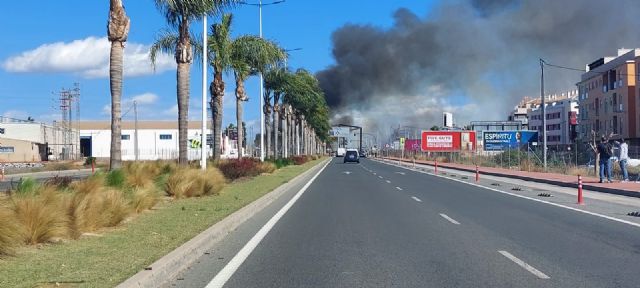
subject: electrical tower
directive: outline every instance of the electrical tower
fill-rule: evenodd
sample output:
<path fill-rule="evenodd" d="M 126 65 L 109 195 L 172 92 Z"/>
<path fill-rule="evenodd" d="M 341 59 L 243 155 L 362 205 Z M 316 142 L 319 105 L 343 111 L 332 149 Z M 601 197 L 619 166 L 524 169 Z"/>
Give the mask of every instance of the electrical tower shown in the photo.
<path fill-rule="evenodd" d="M 70 89 L 62 88 L 59 92 L 59 106 L 61 114 L 61 123 L 63 143 L 62 150 L 62 159 L 65 160 L 75 159 L 78 155 L 79 134 L 80 102 L 80 90 L 79 83 L 74 83 L 74 88 Z"/>

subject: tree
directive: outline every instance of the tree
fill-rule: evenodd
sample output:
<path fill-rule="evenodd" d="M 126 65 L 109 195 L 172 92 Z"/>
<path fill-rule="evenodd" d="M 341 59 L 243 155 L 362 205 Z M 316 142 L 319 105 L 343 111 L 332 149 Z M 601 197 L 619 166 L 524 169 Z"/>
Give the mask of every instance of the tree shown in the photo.
<path fill-rule="evenodd" d="M 192 38 L 190 34 L 190 22 L 201 18 L 205 15 L 218 15 L 222 9 L 240 1 L 232 0 L 155 0 L 156 7 L 165 17 L 165 19 L 171 28 L 177 29 L 177 33 L 172 33 L 168 30 L 162 31 L 151 48 L 150 57 L 154 66 L 158 52 L 173 53 L 177 64 L 177 73 L 176 71 L 177 85 L 178 121 L 179 139 L 179 165 L 188 165 L 187 147 L 188 117 L 189 102 L 190 68 L 194 55 L 192 45 Z"/>
<path fill-rule="evenodd" d="M 279 127 L 281 111 L 282 107 L 281 102 L 282 96 L 285 91 L 287 82 L 289 75 L 288 71 L 286 69 L 278 67 L 273 67 L 265 73 L 264 81 L 265 87 L 264 95 L 265 105 L 265 118 L 268 119 L 272 110 L 273 114 L 273 132 L 274 136 L 273 155 L 277 158 L 281 155 L 280 151 L 284 151 L 284 148 L 279 148 L 281 141 L 279 143 L 279 133 L 280 127 Z M 270 102 L 273 98 L 273 105 L 265 104 Z"/>
<path fill-rule="evenodd" d="M 233 18 L 232 13 L 223 15 L 220 23 L 216 23 L 211 26 L 210 34 L 208 36 L 208 52 L 210 55 L 209 59 L 211 59 L 210 64 L 213 68 L 214 72 L 214 78 L 210 86 L 210 91 L 211 97 L 210 106 L 212 111 L 213 133 L 214 137 L 213 142 L 214 149 L 213 159 L 219 159 L 221 151 L 220 135 L 222 127 L 223 111 L 223 100 L 225 89 L 225 84 L 223 80 L 223 73 L 229 71 L 231 67 L 231 26 Z"/>
<path fill-rule="evenodd" d="M 242 138 L 243 140 L 242 130 L 242 117 L 243 111 L 242 102 L 249 100 L 244 85 L 244 81 L 250 76 L 256 75 L 258 73 L 264 73 L 271 66 L 285 59 L 286 55 L 283 49 L 273 42 L 254 36 L 241 36 L 233 41 L 231 45 L 232 49 L 231 58 L 232 67 L 234 74 L 236 85 L 235 93 L 236 97 L 236 113 L 238 129 L 238 147 L 243 147 Z M 241 149 L 238 154 L 238 158 L 242 158 Z"/>
<path fill-rule="evenodd" d="M 107 29 L 108 39 L 111 43 L 110 58 L 110 82 L 111 104 L 111 135 L 110 158 L 110 170 L 121 168 L 121 103 L 123 72 L 123 62 L 124 44 L 127 40 L 128 34 L 130 27 L 130 20 L 126 13 L 121 0 L 110 0 L 110 9 Z"/>

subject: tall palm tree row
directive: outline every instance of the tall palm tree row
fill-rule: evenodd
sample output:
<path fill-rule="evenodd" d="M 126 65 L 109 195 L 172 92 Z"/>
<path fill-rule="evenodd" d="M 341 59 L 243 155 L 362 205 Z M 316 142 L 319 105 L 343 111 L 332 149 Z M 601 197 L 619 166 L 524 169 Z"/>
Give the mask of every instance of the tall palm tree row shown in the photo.
<path fill-rule="evenodd" d="M 108 20 L 107 31 L 108 40 L 111 42 L 110 59 L 110 81 L 111 103 L 111 129 L 110 164 L 109 169 L 112 170 L 121 168 L 121 104 L 123 73 L 123 64 L 124 44 L 127 40 L 130 27 L 130 20 L 125 11 L 122 0 L 110 0 L 110 11 Z"/>
<path fill-rule="evenodd" d="M 233 0 L 155 0 L 156 7 L 164 16 L 167 23 L 172 30 L 165 30 L 161 32 L 151 48 L 150 55 L 151 61 L 155 65 L 158 53 L 161 52 L 169 54 L 173 52 L 177 65 L 176 77 L 177 81 L 177 89 L 179 149 L 179 165 L 188 165 L 187 144 L 189 98 L 190 72 L 190 66 L 193 60 L 194 54 L 190 29 L 190 23 L 206 15 L 210 16 L 219 15 L 221 11 L 239 1 Z"/>

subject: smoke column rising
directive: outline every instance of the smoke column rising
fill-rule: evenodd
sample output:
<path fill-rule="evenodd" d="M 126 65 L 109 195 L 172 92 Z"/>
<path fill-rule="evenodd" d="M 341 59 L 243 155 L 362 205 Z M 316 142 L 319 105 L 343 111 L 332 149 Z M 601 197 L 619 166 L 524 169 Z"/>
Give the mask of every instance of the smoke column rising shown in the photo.
<path fill-rule="evenodd" d="M 453 112 L 457 124 L 462 126 L 473 120 L 505 120 L 510 109 L 525 96 L 539 96 L 539 57 L 551 63 L 580 68 L 600 57 L 616 55 L 618 47 L 640 48 L 640 1 L 634 0 L 449 0 L 438 5 L 425 17 L 421 17 L 404 8 L 393 12 L 394 25 L 388 29 L 367 25 L 345 25 L 334 32 L 332 36 L 335 64 L 317 74 L 334 114 L 334 123 L 363 125 L 368 131 L 377 130 L 387 133 L 390 126 L 405 125 L 427 128 L 441 123 L 442 111 Z M 580 72 L 548 68 L 545 72 L 547 93 L 561 92 L 574 88 L 580 77 Z"/>

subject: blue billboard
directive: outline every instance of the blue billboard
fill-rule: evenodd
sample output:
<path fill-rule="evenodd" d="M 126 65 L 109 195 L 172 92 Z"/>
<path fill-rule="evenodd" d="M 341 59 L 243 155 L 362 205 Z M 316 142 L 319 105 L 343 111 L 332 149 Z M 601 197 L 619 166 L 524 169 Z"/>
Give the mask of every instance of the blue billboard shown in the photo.
<path fill-rule="evenodd" d="M 483 131 L 483 147 L 485 151 L 502 151 L 512 149 L 518 149 L 538 141 L 538 131 Z"/>

